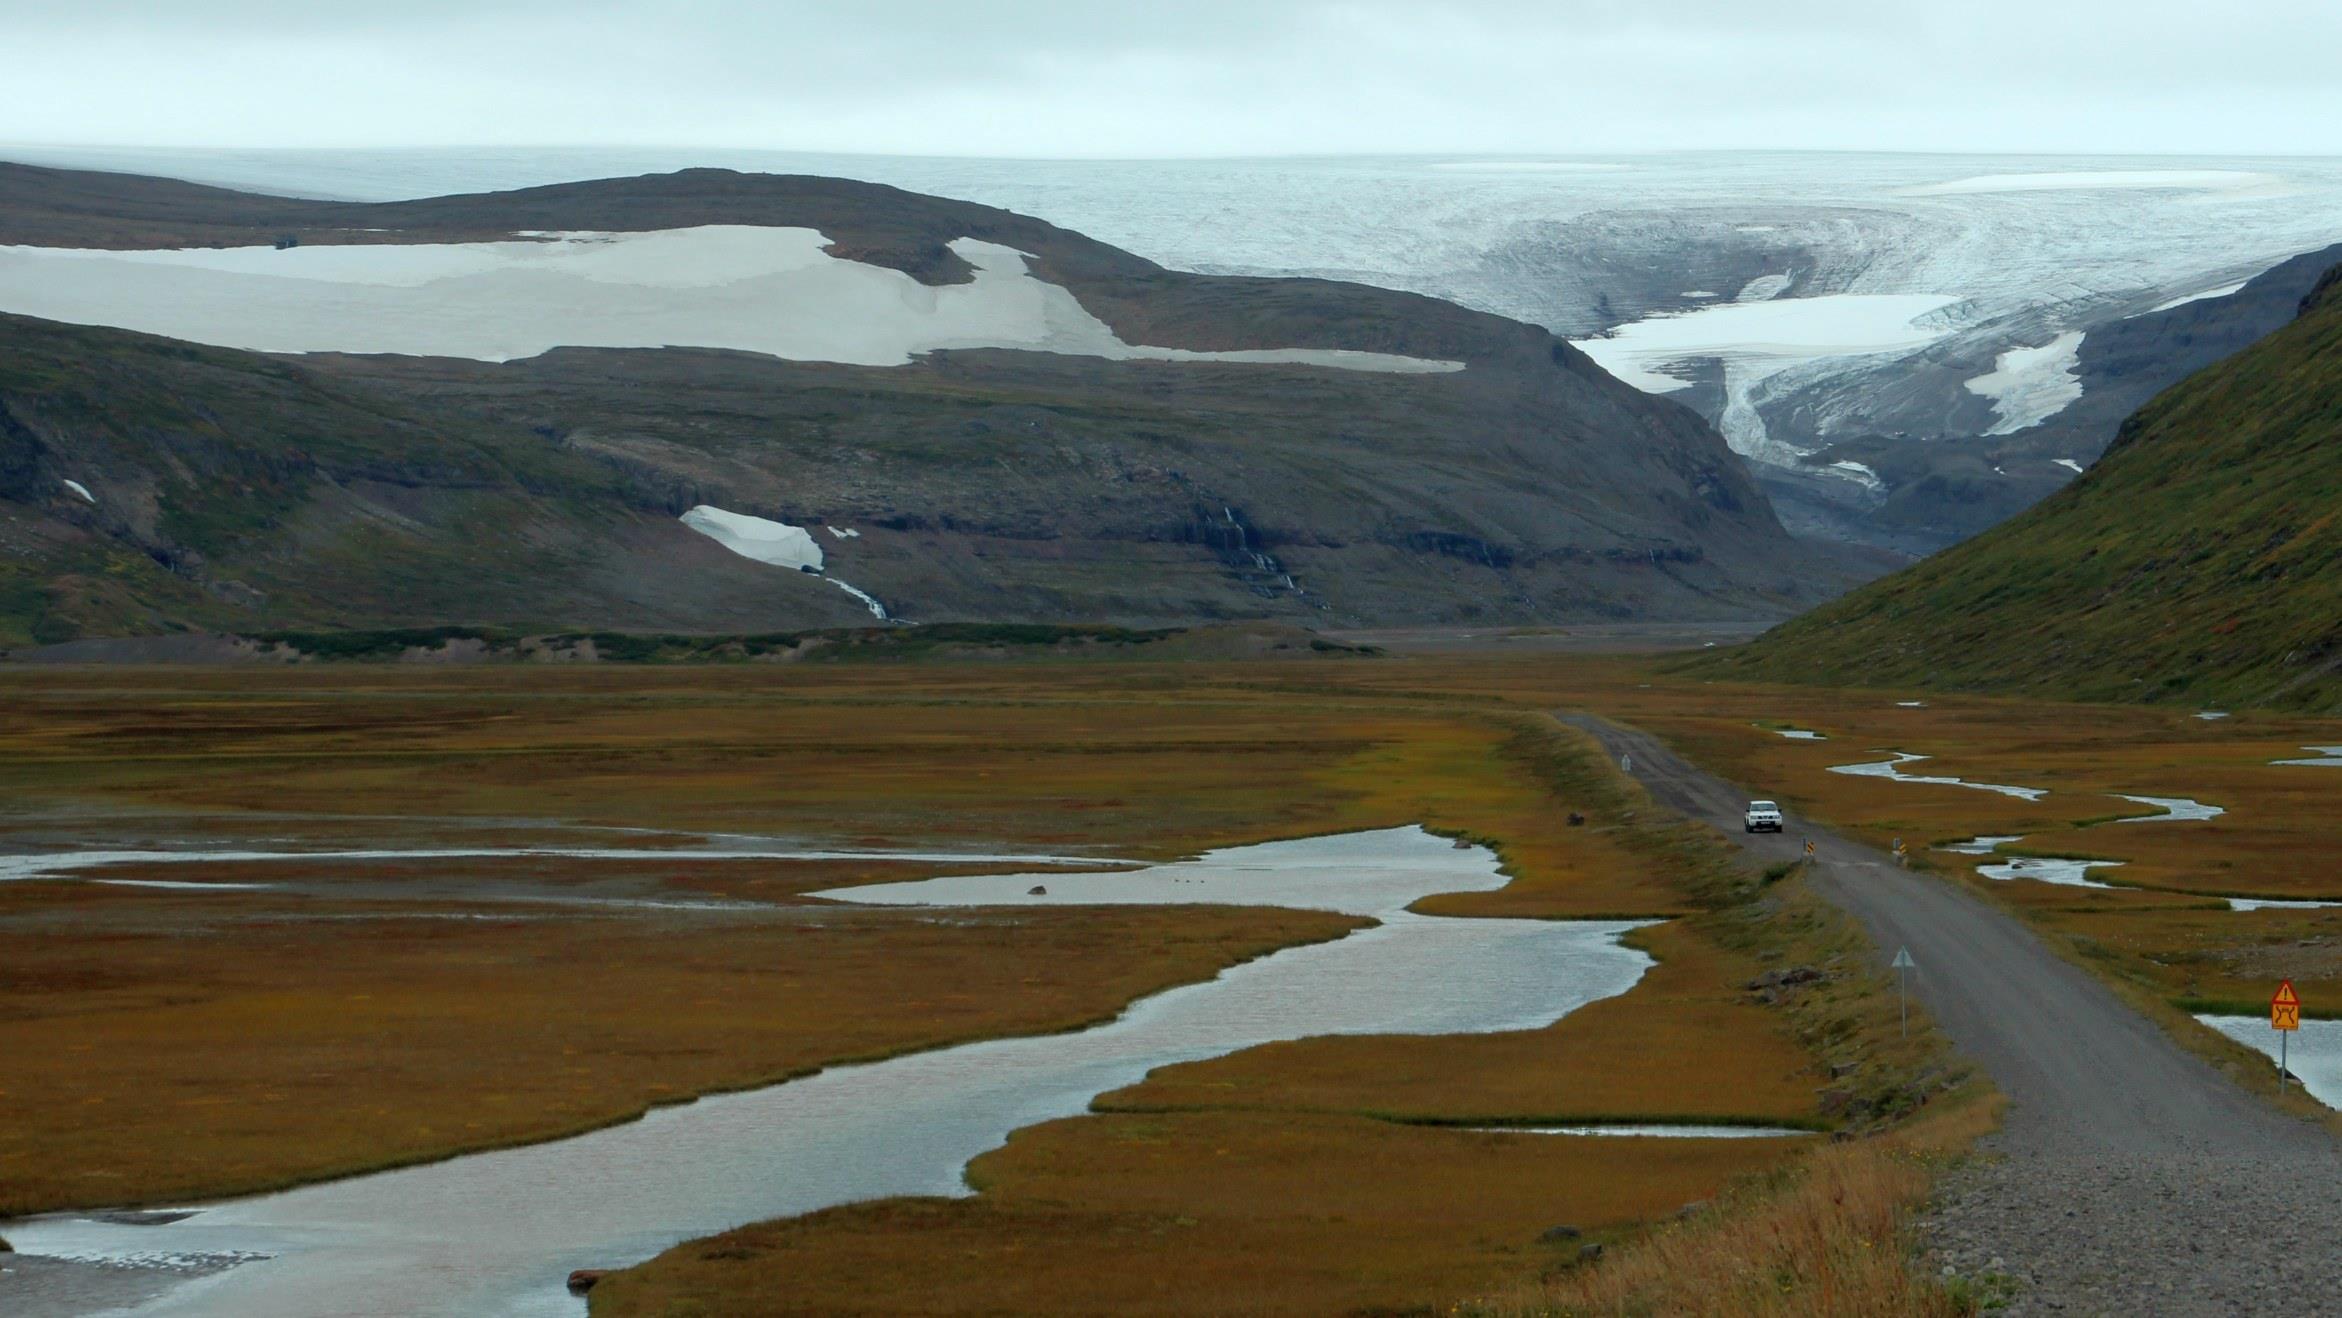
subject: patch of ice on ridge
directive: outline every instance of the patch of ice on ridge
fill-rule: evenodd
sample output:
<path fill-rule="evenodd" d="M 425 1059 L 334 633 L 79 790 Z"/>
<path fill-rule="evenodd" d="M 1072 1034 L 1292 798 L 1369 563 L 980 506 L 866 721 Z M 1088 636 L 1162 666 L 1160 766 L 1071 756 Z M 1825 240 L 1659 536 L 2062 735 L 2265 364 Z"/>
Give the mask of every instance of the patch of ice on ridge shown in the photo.
<path fill-rule="evenodd" d="M 810 533 L 803 528 L 763 518 L 729 512 L 710 505 L 698 505 L 678 518 L 688 528 L 712 539 L 735 554 L 776 567 L 823 575 L 824 555 Z M 885 622 L 891 616 L 880 600 L 842 580 L 824 575 L 823 579 L 861 602 L 878 619 Z M 840 539 L 859 532 L 847 531 Z"/>
<path fill-rule="evenodd" d="M 80 482 L 70 479 L 64 479 L 60 482 L 72 493 L 87 503 L 94 505 L 98 502 L 89 489 Z"/>
<path fill-rule="evenodd" d="M 1461 371 L 1464 363 L 1358 350 L 1297 348 L 1204 352 L 1129 344 L 1083 307 L 1070 291 L 1032 276 L 1023 252 L 963 237 L 949 246 L 976 270 L 968 284 L 926 287 L 902 272 L 832 256 L 827 236 L 810 228 L 711 225 L 633 233 L 576 232 L 522 241 L 114 251 L 0 245 L 0 310 L 256 351 L 385 353 L 509 361 L 564 347 L 733 349 L 795 360 L 893 366 L 942 349 L 1007 348 L 1124 360 L 1287 364 L 1400 374 Z"/>
<path fill-rule="evenodd" d="M 1997 421 L 1987 432 L 1988 436 L 2010 434 L 2036 425 L 2068 407 L 2082 396 L 2083 389 L 2077 374 L 2078 354 L 2085 332 L 2076 330 L 2058 334 L 2049 343 L 2035 347 L 2013 347 L 1997 355 L 1993 371 L 1967 380 L 1964 389 L 1992 401 Z"/>
<path fill-rule="evenodd" d="M 691 509 L 678 518 L 685 526 L 710 538 L 737 555 L 774 566 L 800 570 L 820 571 L 824 563 L 823 553 L 810 534 L 802 528 L 762 518 L 730 512 L 704 503 Z"/>
<path fill-rule="evenodd" d="M 1852 480 L 1875 492 L 1885 490 L 1885 485 L 1874 469 L 1860 462 L 1842 460 L 1832 462 L 1823 470 L 1831 474 Z"/>
<path fill-rule="evenodd" d="M 2249 281 L 2240 281 L 2218 287 L 2176 297 L 2159 304 L 2140 314 L 2153 314 L 2169 310 L 2198 301 L 2229 296 L 2241 291 Z"/>

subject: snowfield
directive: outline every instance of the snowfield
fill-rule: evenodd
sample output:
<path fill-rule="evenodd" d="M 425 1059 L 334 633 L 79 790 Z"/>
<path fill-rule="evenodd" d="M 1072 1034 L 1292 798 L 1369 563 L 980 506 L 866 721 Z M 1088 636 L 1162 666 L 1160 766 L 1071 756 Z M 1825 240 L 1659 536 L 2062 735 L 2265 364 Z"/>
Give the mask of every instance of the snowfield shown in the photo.
<path fill-rule="evenodd" d="M 74 323 L 106 325 L 221 346 L 273 352 L 388 353 L 501 361 L 530 357 L 560 346 L 724 348 L 799 360 L 892 367 L 938 349 L 1007 348 L 1125 360 L 1296 364 L 1375 372 L 1449 372 L 1463 364 L 1360 351 L 1291 348 L 1203 353 L 1125 343 L 1063 288 L 1031 277 L 1022 252 L 965 238 L 950 245 L 977 270 L 970 283 L 931 288 L 900 272 L 831 256 L 826 236 L 813 229 L 716 225 L 638 233 L 563 233 L 538 241 L 133 251 L 0 247 L 0 310 Z"/>
<path fill-rule="evenodd" d="M 1994 371 L 1965 381 L 1967 391 L 1993 400 L 1996 422 L 1986 433 L 1992 435 L 2011 434 L 2036 425 L 2079 400 L 2084 390 L 2078 376 L 2079 350 L 2086 333 L 2076 330 L 2059 334 L 2043 346 L 2011 348 L 1997 355 Z"/>

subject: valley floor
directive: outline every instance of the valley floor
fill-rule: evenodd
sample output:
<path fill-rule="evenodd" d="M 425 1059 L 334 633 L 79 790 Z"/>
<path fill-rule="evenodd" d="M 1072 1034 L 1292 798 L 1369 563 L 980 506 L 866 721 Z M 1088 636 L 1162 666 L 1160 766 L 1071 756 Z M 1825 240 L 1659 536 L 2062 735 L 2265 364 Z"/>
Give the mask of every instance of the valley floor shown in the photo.
<path fill-rule="evenodd" d="M 1486 1036 L 1314 1038 L 1165 1069 L 1074 1118 L 1029 1129 L 972 1166 L 973 1197 L 854 1205 L 682 1246 L 595 1289 L 596 1313 L 1075 1310 L 1112 1298 L 1135 1311 L 1475 1308 L 1493 1312 L 1952 1313 L 2005 1271 L 2057 1296 L 2037 1235 L 1996 1251 L 1990 1212 L 1948 1209 L 1935 1237 L 1961 1275 L 1947 1290 L 1905 1266 L 1911 1216 L 1939 1163 L 1991 1120 L 1923 1009 L 1905 1042 L 1874 949 L 1817 898 L 1860 878 L 1778 865 L 1759 879 L 1712 833 L 1656 807 L 1553 709 L 1591 709 L 1659 736 L 1635 767 L 1678 754 L 1842 829 L 1848 848 L 1906 838 L 1917 866 L 2013 912 L 2246 1090 L 2275 1123 L 2269 1067 L 2182 1012 L 2250 1008 L 2281 969 L 2319 1014 L 2342 981 L 2323 954 L 2328 909 L 2228 910 L 2220 895 L 2342 899 L 2311 859 L 2331 853 L 2342 773 L 2268 763 L 2342 731 L 2313 721 L 1864 695 L 1687 681 L 1653 660 L 1558 655 L 1541 647 L 1367 661 L 433 670 L 324 665 L 293 670 L 27 669 L 0 674 L 15 719 L 0 735 L 0 854 L 100 845 L 548 844 L 594 828 L 649 848 L 743 837 L 966 852 L 971 861 L 531 858 L 332 862 L 286 877 L 263 862 L 149 864 L 97 877 L 278 886 L 196 889 L 91 883 L 92 875 L 0 881 L 0 1047 L 45 1069 L 0 1091 L 0 1212 L 184 1201 L 567 1133 L 705 1091 L 769 1083 L 814 1066 L 970 1038 L 1068 1028 L 1268 949 L 1342 934 L 1347 917 L 1256 908 L 1069 908 L 929 917 L 810 901 L 817 888 L 983 866 L 987 850 L 1154 859 L 1279 837 L 1419 823 L 1496 847 L 1513 882 L 1422 904 L 1440 915 L 1663 918 L 1634 937 L 1659 962 L 1634 989 L 1539 1030 Z M 1525 1137 L 1451 1127 L 1652 1120 L 1761 1122 L 1848 1131 L 1852 1142 Z M 1961 876 L 2010 856 L 1957 857 L 1928 847 L 1986 834 L 2122 862 L 2117 889 Z M 2041 800 L 1829 771 L 1892 750 L 1935 756 L 1925 773 L 2047 788 Z M 1943 1023 L 2017 1102 L 1976 1204 L 2026 1147 L 2027 1091 L 1947 1013 Z M 2148 811 L 2109 792 L 2224 804 L 2215 820 L 2108 823 Z"/>

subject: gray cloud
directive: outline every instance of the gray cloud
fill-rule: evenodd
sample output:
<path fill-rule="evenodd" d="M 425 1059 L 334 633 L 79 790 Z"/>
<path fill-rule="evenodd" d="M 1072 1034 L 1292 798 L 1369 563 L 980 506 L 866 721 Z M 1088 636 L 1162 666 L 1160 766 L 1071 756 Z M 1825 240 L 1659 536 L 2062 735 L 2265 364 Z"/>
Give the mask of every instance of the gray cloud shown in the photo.
<path fill-rule="evenodd" d="M 423 0 L 363 9 L 317 0 L 0 0 L 10 73 L 0 84 L 0 142 L 91 144 L 297 146 L 660 144 L 939 154 L 1120 156 L 1345 152 L 1566 152 L 1716 147 L 2255 152 L 2334 152 L 2342 89 L 2329 55 L 2342 41 L 2342 7 L 2325 0 L 2236 0 L 2213 19 L 2200 0 L 1988 0 L 1921 6 L 1862 0 L 1450 0 L 1188 0 L 1187 4 L 1005 0 L 755 3 L 750 0 Z"/>

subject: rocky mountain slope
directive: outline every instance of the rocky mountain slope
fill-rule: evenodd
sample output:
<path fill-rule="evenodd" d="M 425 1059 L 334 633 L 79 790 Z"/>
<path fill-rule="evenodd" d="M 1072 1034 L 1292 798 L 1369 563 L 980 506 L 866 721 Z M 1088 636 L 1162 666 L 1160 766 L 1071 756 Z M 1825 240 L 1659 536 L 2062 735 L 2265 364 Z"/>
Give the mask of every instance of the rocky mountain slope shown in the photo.
<path fill-rule="evenodd" d="M 1778 616 L 1828 596 L 1856 574 L 1792 540 L 1721 440 L 1686 409 L 1627 389 L 1542 329 L 1418 296 L 1322 280 L 1189 276 L 1014 213 L 846 181 L 709 171 L 384 204 L 289 200 L 134 177 L 0 165 L 0 314 L 0 345 L 0 643 L 161 630 L 436 624 L 751 631 L 872 621 L 845 581 L 908 621 L 1043 620 L 1136 623 L 1261 616 L 1328 625 Z M 678 520 L 702 505 L 767 522 L 819 548 L 820 575 L 741 556 Z M 522 336 L 617 346 L 391 355 L 370 348 L 370 332 L 451 336 L 509 312 Z M 873 304 L 910 337 L 874 344 L 824 311 Z M 103 325 L 181 312 L 213 347 Z M 804 333 L 801 357 L 738 347 Z M 298 330 L 300 355 L 250 351 Z M 813 247 L 789 249 L 778 230 L 819 230 Z"/>
<path fill-rule="evenodd" d="M 2091 698 L 2342 709 L 2342 266 L 2328 270 L 2287 327 L 2163 393 L 2130 418 L 2100 463 L 2066 490 L 2004 526 L 1776 629 L 1751 645 L 1706 664 L 1719 673 L 1835 683 L 1919 685 Z"/>

